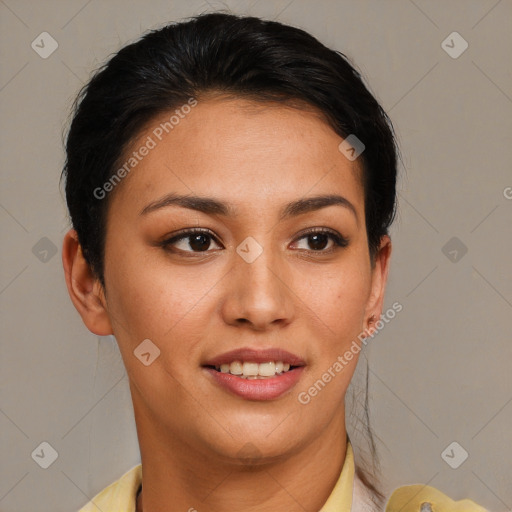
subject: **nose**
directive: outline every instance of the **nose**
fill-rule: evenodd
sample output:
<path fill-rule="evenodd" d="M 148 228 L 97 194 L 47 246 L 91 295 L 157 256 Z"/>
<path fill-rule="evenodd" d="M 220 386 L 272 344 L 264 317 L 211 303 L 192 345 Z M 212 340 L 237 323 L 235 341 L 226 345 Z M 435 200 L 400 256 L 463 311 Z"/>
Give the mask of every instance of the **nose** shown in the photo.
<path fill-rule="evenodd" d="M 279 256 L 272 253 L 270 248 L 264 248 L 262 253 L 253 261 L 249 263 L 237 253 L 234 253 L 231 271 L 226 277 L 228 283 L 221 311 L 225 322 L 230 325 L 241 326 L 245 325 L 255 331 L 263 331 L 280 326 L 286 326 L 292 321 L 294 312 L 294 303 L 297 298 L 293 292 L 285 267 L 286 262 L 279 260 Z"/>

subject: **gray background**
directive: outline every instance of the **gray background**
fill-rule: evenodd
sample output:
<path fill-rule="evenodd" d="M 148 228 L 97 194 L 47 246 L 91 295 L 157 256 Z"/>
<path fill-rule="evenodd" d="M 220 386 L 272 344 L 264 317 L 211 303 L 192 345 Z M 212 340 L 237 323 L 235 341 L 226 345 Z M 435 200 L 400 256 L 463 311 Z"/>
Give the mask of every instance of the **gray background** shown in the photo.
<path fill-rule="evenodd" d="M 380 0 L 364 1 L 249 0 L 240 2 L 80 0 L 58 1 L 0 0 L 1 73 L 0 78 L 1 166 L 0 226 L 2 242 L 0 285 L 2 331 L 0 393 L 0 511 L 5 512 L 73 511 L 136 464 L 139 456 L 127 379 L 114 338 L 98 338 L 87 331 L 67 296 L 60 258 L 61 241 L 68 224 L 58 181 L 63 162 L 62 133 L 73 97 L 92 71 L 112 53 L 150 28 L 208 10 L 226 8 L 298 25 L 352 58 L 395 123 L 403 154 L 399 215 L 392 232 L 394 251 L 386 307 L 398 300 L 404 308 L 367 347 L 370 370 L 372 419 L 381 456 L 384 490 L 410 483 L 429 483 L 457 499 L 468 497 L 496 512 L 512 509 L 512 380 L 511 376 L 512 250 L 512 148 L 511 1 Z M 42 469 L 30 455 L 45 440 L 59 453 L 49 469 Z M 59 43 L 56 51 L 44 60 L 30 45 L 45 30 Z M 456 469 L 451 468 L 440 454 L 455 440 L 470 456 Z M 454 30 L 470 45 L 458 58 L 451 57 L 441 45 Z M 461 447 L 449 452 L 452 464 L 461 458 Z M 461 49 L 460 42 L 447 40 L 452 52 Z"/>

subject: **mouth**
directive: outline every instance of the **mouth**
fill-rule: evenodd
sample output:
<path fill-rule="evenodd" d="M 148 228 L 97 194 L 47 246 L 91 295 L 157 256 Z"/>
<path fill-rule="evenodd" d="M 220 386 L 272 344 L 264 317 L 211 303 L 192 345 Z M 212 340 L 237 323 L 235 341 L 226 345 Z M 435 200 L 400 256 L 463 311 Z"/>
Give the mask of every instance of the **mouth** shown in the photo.
<path fill-rule="evenodd" d="M 230 393 L 248 400 L 270 400 L 278 398 L 283 395 L 296 385 L 301 376 L 306 364 L 300 357 L 280 349 L 257 350 L 251 349 L 240 349 L 223 354 L 205 362 L 202 366 L 212 378 L 214 383 Z"/>

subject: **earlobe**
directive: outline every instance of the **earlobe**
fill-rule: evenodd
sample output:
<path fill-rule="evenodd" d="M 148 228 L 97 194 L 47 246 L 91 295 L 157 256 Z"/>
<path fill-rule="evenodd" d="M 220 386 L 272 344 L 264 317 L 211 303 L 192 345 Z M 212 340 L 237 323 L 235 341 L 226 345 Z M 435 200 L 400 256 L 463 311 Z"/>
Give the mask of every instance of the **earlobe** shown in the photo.
<path fill-rule="evenodd" d="M 87 328 L 94 334 L 103 336 L 113 334 L 105 299 L 103 287 L 91 270 L 89 265 L 85 259 L 75 230 L 71 229 L 64 237 L 62 249 L 62 259 L 68 292 L 73 303 Z"/>
<path fill-rule="evenodd" d="M 371 290 L 365 313 L 365 329 L 371 329 L 371 324 L 380 318 L 383 307 L 385 290 L 389 271 L 391 253 L 392 249 L 391 239 L 387 234 L 381 238 L 381 242 L 372 268 L 372 279 Z"/>

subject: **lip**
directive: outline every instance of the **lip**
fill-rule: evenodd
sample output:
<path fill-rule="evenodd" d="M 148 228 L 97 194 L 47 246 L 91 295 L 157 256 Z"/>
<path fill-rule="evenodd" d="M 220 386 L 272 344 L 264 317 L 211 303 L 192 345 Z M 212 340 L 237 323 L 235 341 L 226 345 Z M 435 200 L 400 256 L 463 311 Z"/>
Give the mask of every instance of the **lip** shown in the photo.
<path fill-rule="evenodd" d="M 221 354 L 205 362 L 202 366 L 204 371 L 208 374 L 215 384 L 234 395 L 247 400 L 263 401 L 268 400 L 275 400 L 290 391 L 300 380 L 306 364 L 304 360 L 298 356 L 282 349 L 273 348 L 267 349 L 242 348 Z M 243 379 L 235 375 L 217 371 L 214 367 L 233 362 L 234 361 L 262 363 L 273 361 L 279 361 L 290 364 L 293 368 L 279 375 L 263 379 Z"/>
<path fill-rule="evenodd" d="M 290 370 L 282 374 L 271 378 L 250 380 L 226 373 L 222 373 L 212 368 L 207 367 L 203 368 L 222 389 L 226 390 L 239 397 L 249 400 L 263 401 L 268 400 L 274 400 L 280 397 L 292 389 L 298 382 L 305 367 L 301 366 Z"/>
<path fill-rule="evenodd" d="M 202 366 L 219 366 L 223 364 L 228 364 L 234 361 L 264 363 L 271 361 L 281 361 L 290 364 L 290 366 L 305 366 L 305 361 L 298 356 L 282 349 L 275 348 L 265 349 L 242 348 L 221 354 L 203 363 Z"/>

